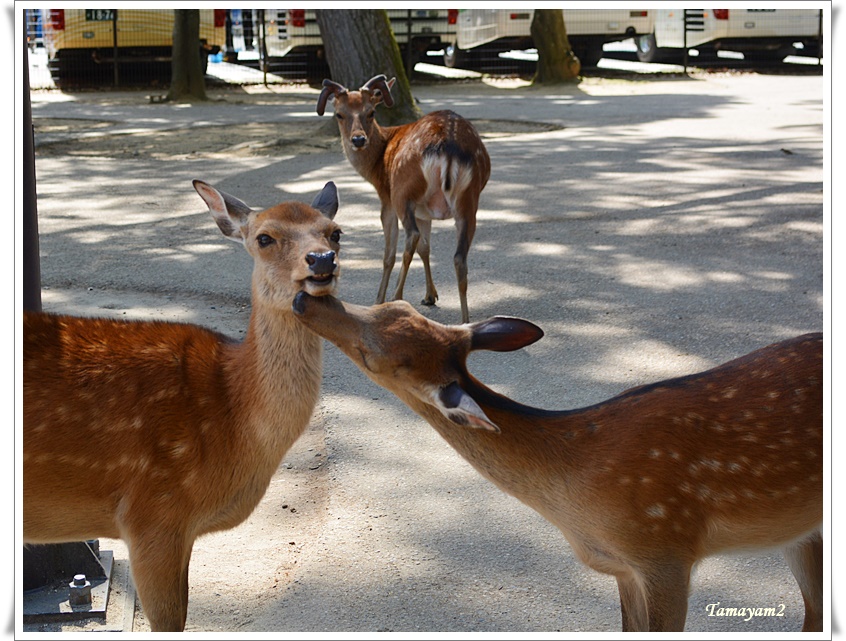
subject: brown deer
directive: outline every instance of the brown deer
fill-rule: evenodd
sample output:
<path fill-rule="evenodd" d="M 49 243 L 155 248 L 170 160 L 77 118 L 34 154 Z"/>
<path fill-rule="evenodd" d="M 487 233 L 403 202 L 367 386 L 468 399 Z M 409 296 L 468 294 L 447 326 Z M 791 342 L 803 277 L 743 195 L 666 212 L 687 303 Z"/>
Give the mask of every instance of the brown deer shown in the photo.
<path fill-rule="evenodd" d="M 385 240 L 383 272 L 376 303 L 384 302 L 397 251 L 398 220 L 402 222 L 406 241 L 394 299 L 402 299 L 406 276 L 416 250 L 422 260 L 427 281 L 423 305 L 434 305 L 438 297 L 430 269 L 430 236 L 432 220 L 455 219 L 458 240 L 454 259 L 463 323 L 470 321 L 467 300 L 467 257 L 475 232 L 479 197 L 490 176 L 490 158 L 473 124 L 454 112 L 447 110 L 433 112 L 412 123 L 390 127 L 380 127 L 375 118 L 375 107 L 381 103 L 390 108 L 394 103 L 390 90 L 396 79 L 388 81 L 384 75 L 377 75 L 357 91 L 351 91 L 329 79 L 323 80 L 323 89 L 318 100 L 317 113 L 322 116 L 329 98 L 334 98 L 334 114 L 339 127 L 345 155 L 359 174 L 375 187 L 381 203 L 381 219 Z"/>
<path fill-rule="evenodd" d="M 617 577 L 624 631 L 682 631 L 685 625 L 691 568 L 699 560 L 724 550 L 781 547 L 803 594 L 805 608 L 804 631 L 823 631 L 823 549 L 820 529 L 823 516 L 823 369 L 822 334 L 808 334 L 777 343 L 704 372 L 634 388 L 596 405 L 568 411 L 548 411 L 522 405 L 485 387 L 466 370 L 466 358 L 472 350 L 511 351 L 536 342 L 544 333 L 526 320 L 499 317 L 469 325 L 445 326 L 428 320 L 402 301 L 367 308 L 344 303 L 332 297 L 315 298 L 302 293 L 295 298 L 294 309 L 302 323 L 339 347 L 372 380 L 392 392 L 422 417 L 485 477 L 538 512 L 561 530 L 580 560 L 593 569 Z"/>
<path fill-rule="evenodd" d="M 193 183 L 224 235 L 243 244 L 254 260 L 251 319 L 243 343 L 193 324 L 85 318 L 39 313 L 24 313 L 23 398 L 23 533 L 25 543 L 58 543 L 105 537 L 125 540 L 137 593 L 153 631 L 183 631 L 188 605 L 188 566 L 194 540 L 205 533 L 232 528 L 246 519 L 259 502 L 286 452 L 307 427 L 320 390 L 322 350 L 320 338 L 296 321 L 290 305 L 300 290 L 315 296 L 331 294 L 337 288 L 340 227 L 332 221 L 338 207 L 337 189 L 330 181 L 311 204 L 288 202 L 255 212 L 244 203 L 198 180 Z"/>

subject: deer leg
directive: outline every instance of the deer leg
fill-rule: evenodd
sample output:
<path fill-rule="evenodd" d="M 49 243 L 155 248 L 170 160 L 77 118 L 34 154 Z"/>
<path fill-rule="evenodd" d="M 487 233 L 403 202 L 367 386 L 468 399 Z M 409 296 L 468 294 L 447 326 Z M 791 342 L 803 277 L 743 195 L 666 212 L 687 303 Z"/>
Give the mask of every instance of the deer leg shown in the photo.
<path fill-rule="evenodd" d="M 645 597 L 648 616 L 648 632 L 680 632 L 684 630 L 688 605 L 688 597 L 690 573 L 692 564 L 680 561 L 675 563 L 661 563 L 652 568 L 649 573 L 643 575 L 643 590 Z"/>
<path fill-rule="evenodd" d="M 395 263 L 396 255 L 396 249 L 398 237 L 398 222 L 397 217 L 391 208 L 382 206 L 381 216 L 385 245 L 383 261 L 383 271 L 376 302 L 378 304 L 384 303 L 390 278 L 391 272 Z"/>
<path fill-rule="evenodd" d="M 639 631 L 648 631 L 648 619 L 645 598 L 633 575 L 621 576 L 616 576 L 620 598 L 622 621 L 622 631 L 626 632 Z"/>
<path fill-rule="evenodd" d="M 800 588 L 803 598 L 805 609 L 805 614 L 802 632 L 823 631 L 823 544 L 820 532 L 815 533 L 785 549 L 784 556 Z"/>
<path fill-rule="evenodd" d="M 460 299 L 462 319 L 462 323 L 469 323 L 469 313 L 467 301 L 467 277 L 468 273 L 467 264 L 467 256 L 474 236 L 476 224 L 474 208 L 472 216 L 456 215 L 457 247 L 454 257 L 454 261 Z"/>
<path fill-rule="evenodd" d="M 435 305 L 438 295 L 434 284 L 430 266 L 430 248 L 431 220 L 427 218 L 417 218 L 417 223 L 420 234 L 420 239 L 417 248 L 417 252 L 423 263 L 426 281 L 426 293 L 424 299 L 421 301 L 423 305 Z"/>
<path fill-rule="evenodd" d="M 408 271 L 414 254 L 417 248 L 420 236 L 414 213 L 414 207 L 410 202 L 405 209 L 405 214 L 402 220 L 403 227 L 405 231 L 406 239 L 401 268 L 394 297 L 394 301 L 403 299 L 403 290 Z"/>
<path fill-rule="evenodd" d="M 126 538 L 129 551 L 131 572 L 142 607 L 153 631 L 183 631 L 187 616 L 188 598 L 188 571 L 193 541 L 185 536 L 163 534 L 161 530 L 146 532 Z"/>

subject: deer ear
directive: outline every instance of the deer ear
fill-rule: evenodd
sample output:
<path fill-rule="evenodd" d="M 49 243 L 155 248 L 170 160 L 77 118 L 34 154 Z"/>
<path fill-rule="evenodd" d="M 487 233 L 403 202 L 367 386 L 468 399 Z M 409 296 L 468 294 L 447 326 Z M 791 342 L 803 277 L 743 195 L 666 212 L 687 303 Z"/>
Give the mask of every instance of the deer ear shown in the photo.
<path fill-rule="evenodd" d="M 472 397 L 455 381 L 445 386 L 434 388 L 431 393 L 433 403 L 446 418 L 459 425 L 500 433 L 500 429 L 484 412 Z"/>
<path fill-rule="evenodd" d="M 328 181 L 321 192 L 314 199 L 311 206 L 319 211 L 329 218 L 334 219 L 339 207 L 338 191 L 333 181 Z"/>
<path fill-rule="evenodd" d="M 368 82 L 362 90 L 366 88 L 371 93 L 370 101 L 374 106 L 383 103 L 387 107 L 392 107 L 394 103 L 393 97 L 391 91 L 396 81 L 395 77 L 386 82 L 384 74 L 373 78 Z"/>
<path fill-rule="evenodd" d="M 539 340 L 544 334 L 540 328 L 532 323 L 522 319 L 510 317 L 496 317 L 470 325 L 472 335 L 471 350 L 514 351 L 529 345 Z"/>
<path fill-rule="evenodd" d="M 224 235 L 231 240 L 241 243 L 245 242 L 240 228 L 246 224 L 248 217 L 252 213 L 252 209 L 239 199 L 223 192 L 219 191 L 203 181 L 194 179 L 193 186 L 206 203 L 213 218 Z"/>

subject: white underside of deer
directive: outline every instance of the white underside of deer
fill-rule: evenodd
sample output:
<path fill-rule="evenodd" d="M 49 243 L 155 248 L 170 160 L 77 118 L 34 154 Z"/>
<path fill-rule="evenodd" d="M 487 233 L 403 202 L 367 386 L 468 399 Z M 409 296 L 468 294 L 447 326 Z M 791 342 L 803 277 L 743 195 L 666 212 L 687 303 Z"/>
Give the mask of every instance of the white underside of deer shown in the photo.
<path fill-rule="evenodd" d="M 72 317 L 28 312 L 24 321 L 24 365 L 23 530 L 25 543 L 55 543 L 105 537 L 125 539 L 129 552 L 131 569 L 142 606 L 153 631 L 183 630 L 187 614 L 189 561 L 194 540 L 202 534 L 233 527 L 248 517 L 260 500 L 284 455 L 307 426 L 319 394 L 322 356 L 320 339 L 294 319 L 290 304 L 299 291 L 321 296 L 335 291 L 339 270 L 336 260 L 340 230 L 332 220 L 338 207 L 336 189 L 330 182 L 311 205 L 286 202 L 260 212 L 198 180 L 194 184 L 226 237 L 243 243 L 254 259 L 251 319 L 242 344 L 197 325 Z"/>
<path fill-rule="evenodd" d="M 770 346 L 705 372 L 635 388 L 589 408 L 553 412 L 521 405 L 487 388 L 466 371 L 466 357 L 472 349 L 514 350 L 540 339 L 542 330 L 521 319 L 499 318 L 463 326 L 444 326 L 429 320 L 401 301 L 368 308 L 302 294 L 294 302 L 300 321 L 335 344 L 375 382 L 391 391 L 423 418 L 486 478 L 540 513 L 563 532 L 578 557 L 589 567 L 616 577 L 620 593 L 623 631 L 682 631 L 686 620 L 689 581 L 693 565 L 707 556 L 730 550 L 781 548 L 801 589 L 806 609 L 803 630 L 823 630 L 823 556 L 820 529 L 823 513 L 822 335 L 810 334 Z"/>

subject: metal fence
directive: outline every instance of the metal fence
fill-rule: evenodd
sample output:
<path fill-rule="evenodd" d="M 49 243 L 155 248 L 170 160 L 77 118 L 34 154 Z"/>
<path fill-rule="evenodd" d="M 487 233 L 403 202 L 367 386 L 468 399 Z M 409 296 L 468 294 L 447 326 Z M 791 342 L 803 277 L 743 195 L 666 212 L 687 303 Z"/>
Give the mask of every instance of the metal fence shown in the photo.
<path fill-rule="evenodd" d="M 31 55 L 37 62 L 45 58 L 52 84 L 62 87 L 93 85 L 126 86 L 140 84 L 166 84 L 170 82 L 173 18 L 173 10 L 163 9 L 26 9 L 26 19 Z M 200 10 L 200 35 L 203 64 L 223 62 L 265 71 L 289 79 L 323 78 L 329 74 L 320 34 L 313 11 L 272 9 Z M 396 38 L 410 69 L 427 51 L 440 49 L 450 27 L 447 18 L 452 10 L 389 10 Z"/>
<path fill-rule="evenodd" d="M 26 10 L 26 21 L 31 52 L 46 55 L 48 70 L 57 86 L 93 84 L 129 85 L 139 83 L 164 83 L 170 80 L 174 15 L 173 10 L 120 9 L 50 9 Z M 200 10 L 200 53 L 204 64 L 225 45 L 227 10 Z"/>
<path fill-rule="evenodd" d="M 768 10 L 764 9 L 697 10 L 565 9 L 563 15 L 571 45 L 581 60 L 583 72 L 590 73 L 602 58 L 621 57 L 645 63 L 739 66 L 778 64 L 788 56 L 822 57 L 823 10 Z M 173 19 L 172 9 L 119 9 L 114 10 L 94 9 L 25 9 L 30 58 L 49 72 L 49 82 L 59 87 L 98 86 L 166 85 L 170 83 Z M 396 39 L 409 71 L 420 61 L 492 73 L 532 74 L 537 59 L 530 33 L 533 9 L 480 9 L 387 10 Z M 314 11 L 273 9 L 201 9 L 200 14 L 201 58 L 204 64 L 220 62 L 263 71 L 288 80 L 320 79 L 329 75 Z M 621 53 L 612 46 L 626 40 L 630 49 Z M 38 74 L 33 75 L 34 86 L 38 86 Z"/>

